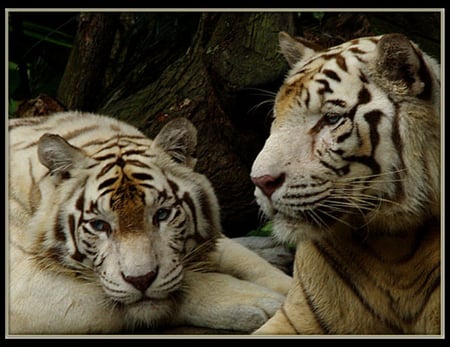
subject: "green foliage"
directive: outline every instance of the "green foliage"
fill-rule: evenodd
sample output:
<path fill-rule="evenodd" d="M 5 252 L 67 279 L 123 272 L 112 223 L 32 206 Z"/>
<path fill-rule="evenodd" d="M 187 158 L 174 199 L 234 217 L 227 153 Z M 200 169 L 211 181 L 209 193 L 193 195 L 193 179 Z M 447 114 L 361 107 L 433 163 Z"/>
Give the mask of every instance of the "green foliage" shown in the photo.
<path fill-rule="evenodd" d="M 39 13 L 33 14 L 18 12 L 10 12 L 8 16 L 9 37 L 8 62 L 8 116 L 13 117 L 21 101 L 43 94 L 55 95 L 69 55 L 77 26 L 76 20 L 78 14 L 66 13 Z"/>
<path fill-rule="evenodd" d="M 270 236 L 272 232 L 272 222 L 270 221 L 263 225 L 263 226 L 251 231 L 246 235 L 248 236 Z"/>
<path fill-rule="evenodd" d="M 44 41 L 62 47 L 71 48 L 72 46 L 73 37 L 70 35 L 53 28 L 31 22 L 23 21 L 23 31 L 24 35 L 37 39 L 39 43 Z"/>
<path fill-rule="evenodd" d="M 269 221 L 262 226 L 249 232 L 246 236 L 256 236 L 265 237 L 272 236 L 273 230 L 273 225 L 272 221 Z M 297 247 L 293 244 L 286 244 L 287 247 L 293 250 Z"/>
<path fill-rule="evenodd" d="M 11 61 L 9 61 L 8 72 L 9 90 L 8 95 L 9 93 L 8 108 L 8 114 L 10 117 L 14 114 L 17 109 L 20 102 L 16 100 L 13 99 L 12 94 L 15 91 L 19 88 L 20 84 L 20 77 L 19 73 L 18 66 L 17 64 Z"/>
<path fill-rule="evenodd" d="M 323 18 L 325 14 L 324 12 L 313 12 L 312 14 L 315 19 L 319 21 L 319 23 L 321 23 Z"/>

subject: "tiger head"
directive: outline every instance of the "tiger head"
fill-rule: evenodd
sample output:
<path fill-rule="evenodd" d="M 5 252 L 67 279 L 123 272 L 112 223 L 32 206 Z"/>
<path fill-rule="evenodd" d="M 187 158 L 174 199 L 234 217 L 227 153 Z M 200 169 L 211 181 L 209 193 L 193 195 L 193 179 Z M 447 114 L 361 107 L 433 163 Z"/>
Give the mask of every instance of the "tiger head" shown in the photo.
<path fill-rule="evenodd" d="M 290 65 L 290 70 L 275 99 L 273 121 L 269 137 L 252 165 L 251 177 L 256 187 L 255 193 L 257 201 L 264 213 L 272 219 L 277 236 L 286 241 L 295 242 L 303 238 L 322 237 L 334 230 L 358 230 L 394 233 L 419 225 L 429 217 L 439 215 L 440 203 L 440 88 L 439 65 L 400 33 L 356 39 L 325 50 L 317 50 L 302 39 L 293 38 L 282 31 L 279 36 L 281 50 Z"/>
<path fill-rule="evenodd" d="M 115 129 L 116 134 L 105 139 L 93 139 L 80 148 L 74 146 L 58 135 L 45 133 L 38 142 L 38 153 L 40 161 L 50 170 L 41 183 L 41 191 L 47 192 L 41 203 L 54 206 L 55 216 L 48 215 L 37 217 L 45 223 L 54 220 L 54 230 L 38 238 L 36 253 L 41 257 L 43 266 L 48 266 L 48 260 L 53 259 L 54 268 L 99 284 L 106 294 L 105 302 L 124 308 L 131 318 L 151 324 L 168 315 L 171 303 L 183 288 L 183 275 L 186 268 L 192 269 L 207 260 L 203 256 L 215 246 L 215 241 L 220 233 L 219 211 L 217 202 L 210 183 L 204 176 L 193 171 L 195 160 L 192 156 L 196 145 L 196 129 L 188 120 L 180 118 L 167 124 L 152 142 L 136 130 L 122 123 L 115 123 L 105 118 L 102 127 Z"/>

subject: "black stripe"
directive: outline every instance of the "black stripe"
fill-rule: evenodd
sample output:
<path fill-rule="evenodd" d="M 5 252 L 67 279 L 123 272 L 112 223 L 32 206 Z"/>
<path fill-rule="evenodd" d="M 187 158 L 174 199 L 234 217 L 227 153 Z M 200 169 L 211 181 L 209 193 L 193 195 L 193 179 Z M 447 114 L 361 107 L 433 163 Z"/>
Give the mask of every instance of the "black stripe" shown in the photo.
<path fill-rule="evenodd" d="M 113 139 L 109 138 L 105 140 L 103 140 L 95 139 L 87 142 L 81 145 L 80 147 L 83 148 L 94 145 L 97 146 L 101 146 L 111 141 Z M 104 150 L 104 148 L 101 148 L 101 149 L 97 151 L 97 153 Z"/>
<path fill-rule="evenodd" d="M 81 242 L 88 248 L 91 248 L 92 250 L 93 246 L 93 245 L 86 240 L 83 239 Z"/>
<path fill-rule="evenodd" d="M 290 199 L 299 199 L 313 197 L 325 192 L 329 189 L 327 188 L 324 189 L 313 193 L 305 194 L 298 193 L 296 194 L 287 194 L 283 195 L 283 198 Z"/>
<path fill-rule="evenodd" d="M 285 309 L 285 301 L 280 308 L 280 310 L 285 317 L 292 329 L 294 330 L 297 335 L 301 335 L 301 334 L 297 328 L 295 326 L 291 320 Z"/>
<path fill-rule="evenodd" d="M 42 123 L 48 119 L 48 117 L 35 117 L 33 118 L 17 118 L 9 120 L 9 130 L 11 130 L 17 127 L 29 126 L 36 125 Z"/>
<path fill-rule="evenodd" d="M 335 167 L 328 163 L 322 160 L 320 160 L 320 163 L 327 168 L 333 171 L 336 175 L 341 176 L 342 176 L 348 173 L 350 169 L 349 170 L 349 165 L 346 165 L 340 168 Z"/>
<path fill-rule="evenodd" d="M 129 150 L 122 153 L 122 156 L 137 155 L 141 155 L 145 153 L 145 149 L 137 150 L 139 149 L 131 149 L 133 150 Z"/>
<path fill-rule="evenodd" d="M 103 176 L 113 168 L 116 164 L 116 162 L 111 162 L 103 167 L 101 171 L 97 174 L 96 179 L 98 179 L 102 176 Z"/>
<path fill-rule="evenodd" d="M 92 130 L 94 130 L 98 128 L 98 125 L 91 125 L 93 126 L 88 126 L 71 131 L 61 136 L 67 141 L 68 141 L 80 135 L 80 134 L 84 134 Z"/>
<path fill-rule="evenodd" d="M 340 99 L 329 99 L 328 101 L 327 99 L 325 103 L 329 103 L 334 105 L 339 106 L 343 108 L 346 106 L 346 102 L 344 100 Z"/>
<path fill-rule="evenodd" d="M 379 174 L 381 171 L 380 166 L 373 157 L 369 156 L 347 156 L 342 158 L 344 159 L 351 162 L 357 162 L 362 164 L 370 168 L 373 174 Z"/>
<path fill-rule="evenodd" d="M 171 242 L 167 245 L 177 254 L 179 254 L 183 253 L 184 250 L 182 244 L 181 246 L 177 245 L 173 245 Z"/>
<path fill-rule="evenodd" d="M 349 50 L 350 51 L 354 53 L 355 54 L 365 54 L 366 52 L 357 47 L 350 47 Z"/>
<path fill-rule="evenodd" d="M 377 174 L 381 172 L 380 166 L 374 157 L 375 151 L 379 143 L 379 135 L 377 127 L 383 114 L 380 110 L 375 110 L 370 112 L 369 112 L 364 115 L 365 120 L 368 122 L 370 129 L 371 152 L 370 156 L 348 156 L 342 158 L 348 161 L 358 162 L 367 166 L 371 169 L 374 174 Z"/>
<path fill-rule="evenodd" d="M 108 187 L 114 184 L 118 179 L 118 177 L 114 177 L 109 179 L 108 179 L 102 182 L 98 187 L 98 189 L 99 191 L 106 187 Z"/>
<path fill-rule="evenodd" d="M 353 281 L 351 276 L 346 270 L 346 266 L 341 263 L 339 263 L 337 259 L 328 252 L 326 250 L 321 244 L 317 242 L 313 242 L 313 244 L 318 251 L 334 271 L 354 294 L 367 311 L 375 317 L 382 322 L 388 327 L 395 333 L 403 333 L 403 330 L 398 326 L 384 318 L 379 315 L 365 299 L 357 286 Z"/>
<path fill-rule="evenodd" d="M 307 291 L 305 286 L 305 282 L 303 280 L 301 276 L 301 269 L 297 266 L 297 271 L 298 277 L 299 277 L 297 282 L 301 288 L 303 294 L 310 310 L 313 315 L 314 316 L 317 323 L 320 327 L 324 333 L 328 334 L 330 333 L 330 329 L 329 327 L 320 315 L 318 311 L 318 309 L 314 302 L 312 298 L 312 294 Z M 295 264 L 296 264 L 298 263 L 296 261 Z"/>
<path fill-rule="evenodd" d="M 341 54 L 337 55 L 335 60 L 336 60 L 337 65 L 344 71 L 347 72 L 348 70 L 347 65 L 345 59 Z"/>
<path fill-rule="evenodd" d="M 370 102 L 372 97 L 371 98 L 371 93 L 364 87 L 359 91 L 358 96 L 358 106 L 362 104 L 366 104 Z"/>
<path fill-rule="evenodd" d="M 353 123 L 351 129 L 345 133 L 342 134 L 337 137 L 336 140 L 337 143 L 341 143 L 345 141 L 345 140 L 351 136 L 353 129 Z"/>
<path fill-rule="evenodd" d="M 405 166 L 403 156 L 403 145 L 402 138 L 400 134 L 399 125 L 400 120 L 399 113 L 399 105 L 396 103 L 394 103 L 395 109 L 394 119 L 392 125 L 391 141 L 392 141 L 394 145 L 400 161 L 400 166 L 398 167 L 395 166 L 394 169 L 395 173 L 394 174 L 396 180 L 394 184 L 395 184 L 395 201 L 401 201 L 405 196 L 404 187 L 401 179 L 403 173 L 396 170 L 404 170 Z"/>
<path fill-rule="evenodd" d="M 115 188 L 109 188 L 111 189 L 107 189 L 100 193 L 98 197 L 99 198 L 113 191 L 115 191 Z"/>
<path fill-rule="evenodd" d="M 76 229 L 75 218 L 76 217 L 72 214 L 69 214 L 68 219 L 69 230 L 71 234 L 74 234 Z"/>
<path fill-rule="evenodd" d="M 84 195 L 85 191 L 83 190 L 76 201 L 75 206 L 77 210 L 83 212 L 84 208 Z"/>
<path fill-rule="evenodd" d="M 106 154 L 102 156 L 97 156 L 92 158 L 98 161 L 103 161 L 110 158 L 115 158 L 116 156 L 116 154 L 108 153 L 110 154 Z"/>
<path fill-rule="evenodd" d="M 318 92 L 320 94 L 329 93 L 333 93 L 333 90 L 331 89 L 328 81 L 323 79 L 319 79 L 315 81 L 323 85 L 324 87 L 319 89 Z"/>
<path fill-rule="evenodd" d="M 309 106 L 310 100 L 310 93 L 308 89 L 307 88 L 306 93 L 305 105 L 308 109 Z"/>
<path fill-rule="evenodd" d="M 150 169 L 150 166 L 140 161 L 136 160 L 126 160 L 126 163 L 130 165 L 133 165 L 139 167 Z"/>
<path fill-rule="evenodd" d="M 179 192 L 179 186 L 173 181 L 169 179 L 167 179 L 167 181 L 172 190 L 173 193 L 176 197 L 177 195 L 178 190 Z"/>
<path fill-rule="evenodd" d="M 85 255 L 81 254 L 78 248 L 77 241 L 76 243 L 75 229 L 70 231 L 71 236 L 75 247 L 75 253 L 70 256 L 76 261 L 81 262 L 85 259 Z"/>
<path fill-rule="evenodd" d="M 143 183 L 140 183 L 136 184 L 142 187 L 145 187 L 151 189 L 156 189 L 155 186 L 151 185 L 152 184 Z"/>
<path fill-rule="evenodd" d="M 123 168 L 126 164 L 126 163 L 122 157 L 118 157 L 115 163 L 115 165 L 120 166 L 118 167 Z"/>
<path fill-rule="evenodd" d="M 97 163 L 90 164 L 87 168 L 87 169 L 91 169 L 99 165 L 101 163 L 99 162 L 95 162 Z"/>
<path fill-rule="evenodd" d="M 367 84 L 369 83 L 369 81 L 366 75 L 361 71 L 360 72 L 359 78 L 362 83 Z"/>
<path fill-rule="evenodd" d="M 340 82 L 341 80 L 341 78 L 337 75 L 335 71 L 328 69 L 326 69 L 322 71 L 326 76 L 336 81 Z"/>
<path fill-rule="evenodd" d="M 166 285 L 170 283 L 179 278 L 179 276 L 175 276 L 161 283 L 160 284 L 161 287 Z M 166 278 L 170 276 L 174 271 L 178 269 L 178 266 L 174 266 L 166 275 Z"/>
<path fill-rule="evenodd" d="M 198 230 L 196 229 L 198 228 L 197 223 L 197 217 L 196 208 L 194 203 L 189 193 L 190 192 L 185 192 L 182 198 L 183 201 L 187 204 L 191 211 L 193 218 L 195 234 L 197 234 Z"/>
<path fill-rule="evenodd" d="M 99 267 L 101 266 L 106 258 L 105 256 L 102 256 L 100 261 L 98 264 L 97 261 L 100 255 L 97 251 L 97 253 L 94 258 L 93 262 L 94 266 L 98 268 Z"/>
<path fill-rule="evenodd" d="M 131 176 L 136 179 L 141 180 L 153 180 L 154 178 L 150 174 L 142 173 L 132 173 Z"/>
<path fill-rule="evenodd" d="M 65 242 L 66 240 L 66 236 L 64 232 L 64 227 L 61 216 L 62 216 L 62 211 L 59 211 L 59 212 L 54 223 L 54 235 L 56 240 Z"/>
<path fill-rule="evenodd" d="M 130 140 L 131 139 L 141 139 L 148 140 L 148 138 L 142 135 L 132 135 L 120 134 L 122 135 L 118 136 L 121 140 L 126 139 Z M 128 141 L 131 142 L 133 141 Z"/>
<path fill-rule="evenodd" d="M 206 219 L 207 223 L 206 224 L 209 228 L 210 230 L 206 232 L 211 235 L 212 228 L 214 225 L 214 217 L 213 204 L 205 190 L 201 190 L 198 195 L 197 200 L 199 203 L 201 208 L 202 216 Z"/>

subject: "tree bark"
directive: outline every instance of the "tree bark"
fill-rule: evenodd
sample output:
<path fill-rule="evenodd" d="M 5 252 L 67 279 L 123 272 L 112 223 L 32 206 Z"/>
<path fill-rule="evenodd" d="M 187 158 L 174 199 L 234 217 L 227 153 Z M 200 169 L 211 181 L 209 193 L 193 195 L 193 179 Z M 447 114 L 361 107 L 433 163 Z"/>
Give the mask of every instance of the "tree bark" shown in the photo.
<path fill-rule="evenodd" d="M 88 111 L 94 111 L 96 104 L 99 90 L 101 89 L 108 59 L 114 39 L 114 34 L 118 18 L 117 14 L 87 13 L 81 13 L 79 17 L 79 27 L 66 69 L 61 80 L 57 93 L 59 99 L 70 109 L 76 109 Z"/>

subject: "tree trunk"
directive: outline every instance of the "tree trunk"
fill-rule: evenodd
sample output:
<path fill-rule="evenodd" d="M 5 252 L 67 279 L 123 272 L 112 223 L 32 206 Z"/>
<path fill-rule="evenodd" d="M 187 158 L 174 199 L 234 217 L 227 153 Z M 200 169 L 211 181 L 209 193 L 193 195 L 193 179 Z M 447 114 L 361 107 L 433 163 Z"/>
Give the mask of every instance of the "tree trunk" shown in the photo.
<path fill-rule="evenodd" d="M 79 17 L 79 27 L 66 69 L 59 86 L 57 94 L 59 99 L 70 109 L 81 109 L 87 111 L 93 111 L 97 101 L 98 92 L 101 88 L 106 67 L 105 63 L 108 59 L 114 39 L 112 34 L 115 30 L 118 16 L 115 14 L 87 13 L 81 13 Z"/>

